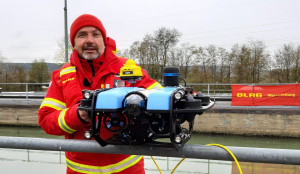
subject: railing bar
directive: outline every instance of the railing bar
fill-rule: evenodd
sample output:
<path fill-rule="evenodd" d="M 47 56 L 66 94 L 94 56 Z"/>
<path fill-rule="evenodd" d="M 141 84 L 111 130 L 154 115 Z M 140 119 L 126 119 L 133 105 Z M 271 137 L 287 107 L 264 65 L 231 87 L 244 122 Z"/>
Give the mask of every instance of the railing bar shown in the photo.
<path fill-rule="evenodd" d="M 182 148 L 177 151 L 176 149 L 157 146 L 157 147 L 142 145 L 137 146 L 123 145 L 109 145 L 102 148 L 96 141 L 78 140 L 52 139 L 39 138 L 17 137 L 10 137 L 0 136 L 0 148 L 28 149 L 39 150 L 62 151 L 87 152 L 92 153 L 126 154 L 131 154 L 151 156 L 179 157 L 203 159 L 233 161 L 232 157 L 223 149 L 215 146 L 195 145 L 191 145 L 187 144 Z M 266 163 L 300 165 L 300 150 L 277 149 L 261 148 L 237 147 L 232 147 L 228 147 L 236 157 L 238 161 Z"/>

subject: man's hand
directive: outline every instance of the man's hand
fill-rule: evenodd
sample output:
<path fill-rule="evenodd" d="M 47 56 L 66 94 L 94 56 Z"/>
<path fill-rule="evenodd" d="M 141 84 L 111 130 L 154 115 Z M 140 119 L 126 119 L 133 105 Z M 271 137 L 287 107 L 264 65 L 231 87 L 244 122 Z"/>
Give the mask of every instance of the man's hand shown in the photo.
<path fill-rule="evenodd" d="M 88 118 L 88 113 L 86 111 L 78 110 L 79 115 L 81 119 L 87 122 L 90 122 L 91 121 L 89 117 Z"/>

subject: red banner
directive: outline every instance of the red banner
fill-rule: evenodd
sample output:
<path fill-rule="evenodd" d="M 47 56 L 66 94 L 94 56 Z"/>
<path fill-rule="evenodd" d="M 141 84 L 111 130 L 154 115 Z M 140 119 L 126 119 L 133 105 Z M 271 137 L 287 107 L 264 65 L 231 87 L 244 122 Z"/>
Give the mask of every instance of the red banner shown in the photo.
<path fill-rule="evenodd" d="M 233 84 L 231 85 L 232 93 L 232 101 L 231 105 L 234 106 L 288 106 L 300 106 L 300 84 L 279 85 L 269 86 L 257 86 L 241 85 Z"/>

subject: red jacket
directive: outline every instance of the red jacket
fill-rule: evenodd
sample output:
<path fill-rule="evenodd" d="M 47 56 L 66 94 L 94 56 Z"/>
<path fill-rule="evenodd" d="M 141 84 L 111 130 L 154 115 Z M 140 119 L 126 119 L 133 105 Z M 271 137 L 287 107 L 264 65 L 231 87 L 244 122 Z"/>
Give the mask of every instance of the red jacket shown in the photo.
<path fill-rule="evenodd" d="M 123 58 L 119 58 L 113 54 L 115 46 L 113 40 L 108 39 L 107 45 L 104 54 L 90 62 L 84 59 L 80 59 L 74 49 L 70 59 L 70 63 L 65 64 L 61 69 L 53 72 L 51 80 L 51 84 L 38 112 L 39 118 L 39 123 L 46 133 L 54 135 L 64 135 L 66 139 L 84 139 L 84 132 L 90 129 L 90 124 L 83 123 L 78 117 L 77 112 L 77 107 L 79 102 L 82 98 L 82 90 L 87 89 L 94 90 L 102 88 L 112 88 L 115 79 L 117 79 L 114 74 L 118 74 L 121 68 L 127 59 Z M 133 173 L 144 173 L 144 162 L 142 156 L 130 155 L 104 154 L 94 153 L 66 152 L 67 170 L 67 174 L 76 173 L 122 173 L 126 174 Z M 160 85 L 154 80 L 149 77 L 147 73 L 143 69 L 143 75 L 142 79 L 136 83 L 136 86 L 150 89 L 160 87 Z M 102 129 L 101 135 L 104 140 L 113 134 L 105 129 Z M 126 86 L 130 86 L 129 82 Z"/>

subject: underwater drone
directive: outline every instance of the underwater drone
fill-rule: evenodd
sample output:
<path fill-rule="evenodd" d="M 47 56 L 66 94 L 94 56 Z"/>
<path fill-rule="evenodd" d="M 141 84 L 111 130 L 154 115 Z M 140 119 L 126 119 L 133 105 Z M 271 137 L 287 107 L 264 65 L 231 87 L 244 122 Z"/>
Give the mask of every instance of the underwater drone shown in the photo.
<path fill-rule="evenodd" d="M 180 76 L 178 67 L 166 67 L 164 70 L 164 84 L 162 88 L 154 89 L 147 89 L 136 87 L 122 87 L 93 90 L 82 90 L 83 97 L 77 110 L 86 110 L 91 120 L 91 129 L 84 134 L 86 139 L 95 139 L 102 147 L 108 144 L 121 145 L 134 145 L 141 144 L 165 146 L 172 146 L 178 149 L 184 145 L 191 137 L 195 116 L 200 115 L 204 112 L 213 107 L 214 104 L 209 97 L 205 96 L 200 92 L 194 92 L 191 87 L 183 86 L 179 85 Z M 140 79 L 142 75 L 140 67 L 136 66 L 133 60 L 128 60 L 125 65 L 121 68 L 119 76 L 121 80 L 126 80 L 132 83 Z M 110 138 L 106 139 L 101 138 L 100 134 L 102 129 L 106 129 L 114 135 Z"/>

